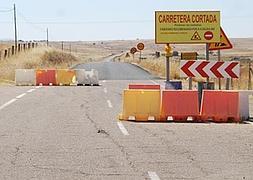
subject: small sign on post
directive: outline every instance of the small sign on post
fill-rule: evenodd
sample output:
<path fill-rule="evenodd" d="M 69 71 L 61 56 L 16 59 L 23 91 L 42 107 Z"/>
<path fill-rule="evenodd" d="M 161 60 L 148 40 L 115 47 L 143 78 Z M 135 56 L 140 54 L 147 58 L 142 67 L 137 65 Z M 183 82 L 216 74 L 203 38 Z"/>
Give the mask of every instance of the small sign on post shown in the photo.
<path fill-rule="evenodd" d="M 138 43 L 137 46 L 138 51 L 139 49 L 140 54 L 140 58 L 139 58 L 141 61 L 141 51 L 144 50 L 145 46 L 144 43 Z"/>
<path fill-rule="evenodd" d="M 197 60 L 198 53 L 196 52 L 182 52 L 181 55 L 181 60 Z"/>

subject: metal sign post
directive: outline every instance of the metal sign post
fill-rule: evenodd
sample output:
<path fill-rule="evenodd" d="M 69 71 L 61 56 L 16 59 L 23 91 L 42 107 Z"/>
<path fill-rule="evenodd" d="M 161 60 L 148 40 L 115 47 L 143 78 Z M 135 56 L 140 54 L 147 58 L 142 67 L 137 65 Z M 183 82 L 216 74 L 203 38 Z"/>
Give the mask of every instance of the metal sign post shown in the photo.
<path fill-rule="evenodd" d="M 218 61 L 221 61 L 221 52 L 222 51 L 218 50 Z M 221 78 L 218 78 L 219 90 L 221 90 Z"/>
<path fill-rule="evenodd" d="M 209 44 L 207 42 L 206 47 L 206 60 L 209 61 Z M 209 83 L 209 78 L 207 78 L 207 83 Z"/>

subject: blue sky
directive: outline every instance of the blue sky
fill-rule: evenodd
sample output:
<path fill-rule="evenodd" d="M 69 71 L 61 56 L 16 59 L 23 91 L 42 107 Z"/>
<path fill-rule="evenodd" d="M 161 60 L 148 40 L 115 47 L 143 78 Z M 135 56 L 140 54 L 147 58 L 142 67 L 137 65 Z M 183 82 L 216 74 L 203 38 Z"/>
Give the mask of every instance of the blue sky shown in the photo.
<path fill-rule="evenodd" d="M 86 41 L 95 40 L 136 39 L 136 38 L 145 39 L 154 39 L 154 10 L 220 10 L 222 17 L 222 26 L 226 33 L 230 37 L 253 37 L 253 0 L 162 0 L 71 0 L 7 0 L 1 0 L 0 7 L 0 39 L 13 39 L 13 17 L 12 12 L 3 12 L 3 10 L 11 9 L 14 3 L 16 3 L 18 14 L 18 33 L 19 39 L 29 40 L 36 39 L 45 39 L 46 35 L 45 31 L 48 26 L 51 40 L 82 40 Z"/>

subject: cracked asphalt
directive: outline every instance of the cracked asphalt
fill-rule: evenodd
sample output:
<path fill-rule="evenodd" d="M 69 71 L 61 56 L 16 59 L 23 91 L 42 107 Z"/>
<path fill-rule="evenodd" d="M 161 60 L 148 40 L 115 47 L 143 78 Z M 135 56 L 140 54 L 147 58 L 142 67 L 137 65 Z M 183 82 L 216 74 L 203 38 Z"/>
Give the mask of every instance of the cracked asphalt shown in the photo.
<path fill-rule="evenodd" d="M 98 65 L 103 72 L 99 71 L 106 80 L 101 82 L 101 86 L 95 87 L 80 86 L 76 87 L 43 87 L 31 92 L 0 110 L 0 179 L 10 179 L 19 180 L 33 179 L 66 180 L 73 179 L 131 180 L 152 179 L 147 172 L 155 172 L 160 179 L 232 179 L 253 179 L 253 124 L 226 124 L 164 123 L 146 123 L 122 122 L 129 134 L 124 136 L 117 124 L 118 115 L 122 110 L 122 92 L 129 83 L 153 83 L 148 79 L 152 79 L 159 83 L 163 83 L 152 76 L 146 76 L 146 72 L 137 71 L 135 67 L 127 73 L 121 70 L 125 65 L 118 66 L 112 62 L 104 62 L 106 67 L 102 64 Z M 0 87 L 0 106 L 34 87 Z M 130 74 L 134 80 L 126 80 L 126 74 Z M 108 107 L 107 100 L 111 101 L 113 108 Z M 130 70 L 132 65 L 127 65 Z M 103 88 L 107 89 L 106 94 Z"/>

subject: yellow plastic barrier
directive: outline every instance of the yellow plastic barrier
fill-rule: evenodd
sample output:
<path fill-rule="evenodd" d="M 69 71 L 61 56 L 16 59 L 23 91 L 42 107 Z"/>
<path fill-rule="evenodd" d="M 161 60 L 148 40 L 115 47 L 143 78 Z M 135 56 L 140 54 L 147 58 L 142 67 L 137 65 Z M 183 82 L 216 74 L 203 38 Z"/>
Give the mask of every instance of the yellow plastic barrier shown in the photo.
<path fill-rule="evenodd" d="M 122 120 L 126 120 L 145 121 L 159 121 L 160 119 L 160 103 L 161 99 L 160 90 L 124 90 L 123 97 L 123 113 L 119 115 L 119 119 Z"/>
<path fill-rule="evenodd" d="M 70 85 L 75 83 L 76 81 L 76 75 L 74 70 L 73 70 L 59 69 L 61 70 L 56 70 L 56 81 L 57 85 Z"/>

